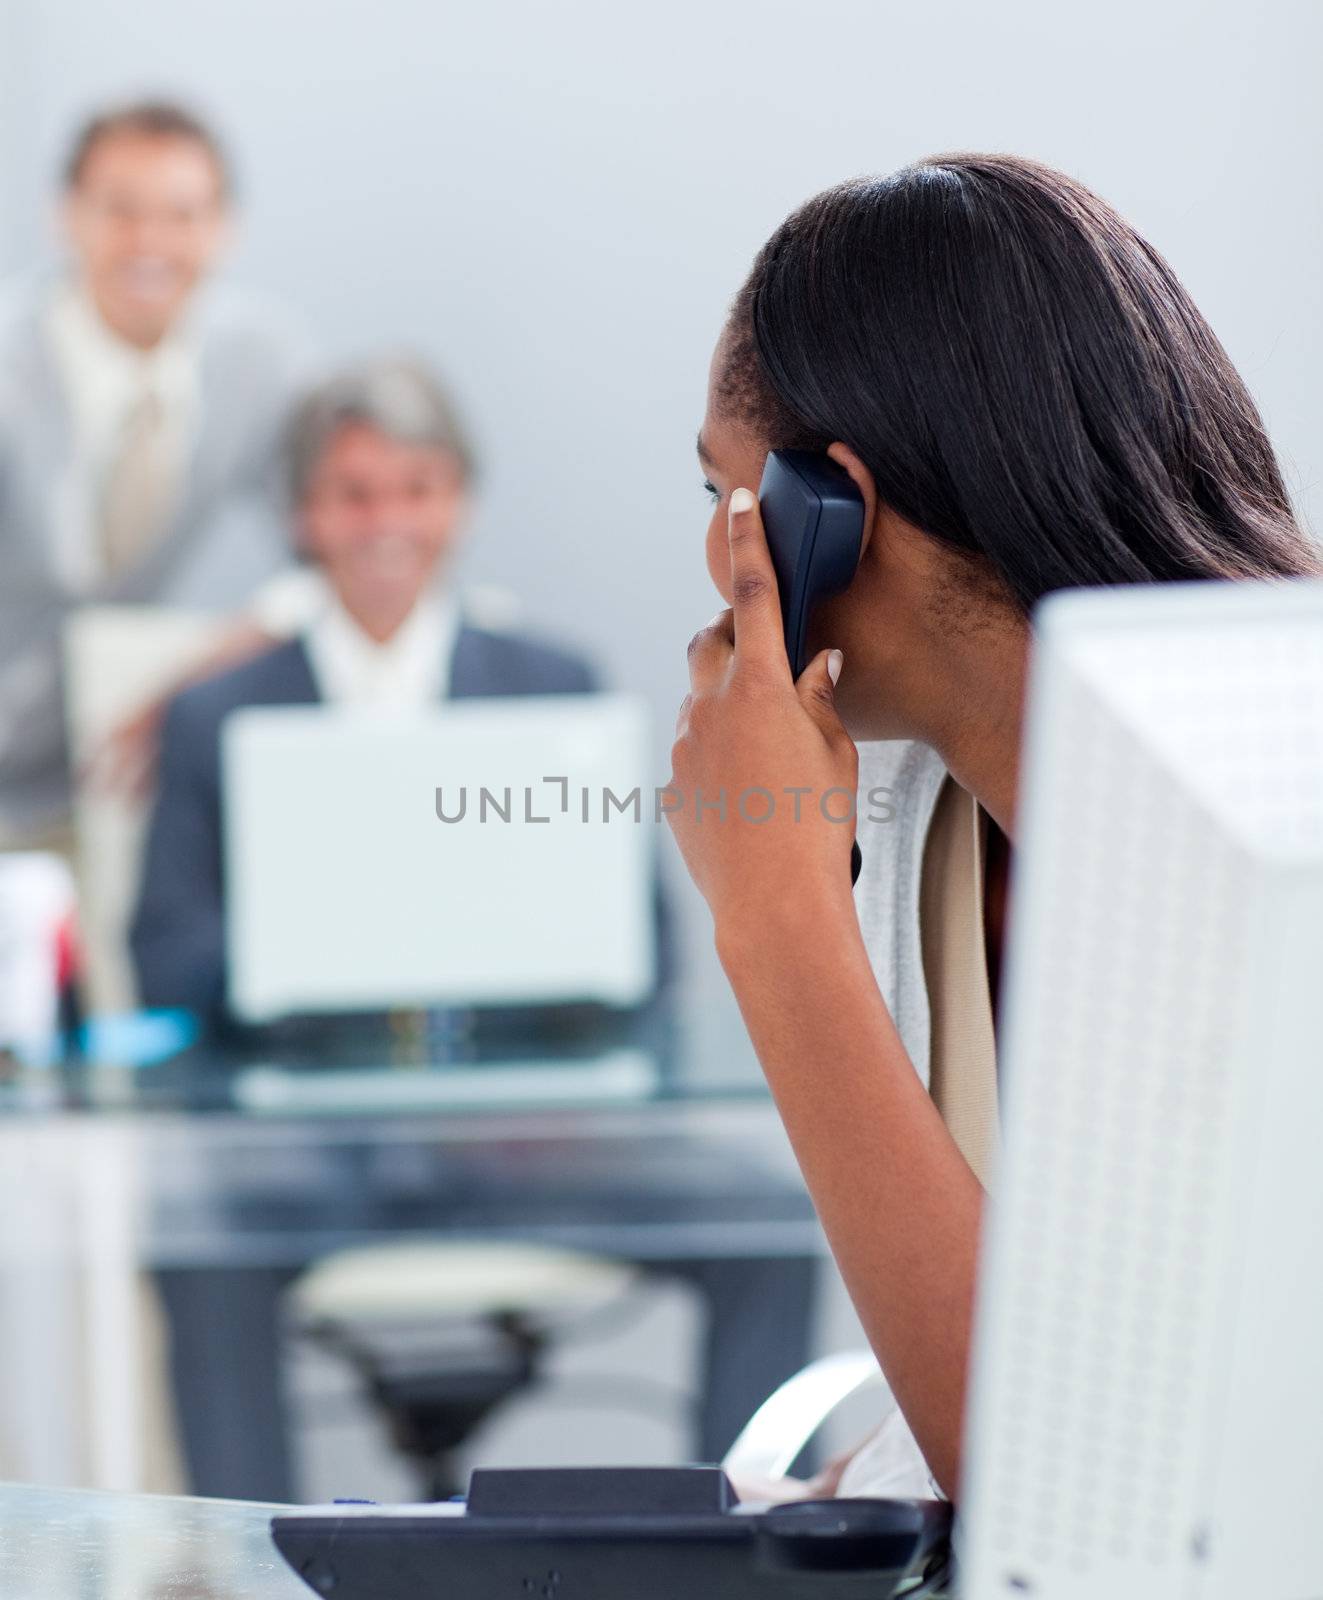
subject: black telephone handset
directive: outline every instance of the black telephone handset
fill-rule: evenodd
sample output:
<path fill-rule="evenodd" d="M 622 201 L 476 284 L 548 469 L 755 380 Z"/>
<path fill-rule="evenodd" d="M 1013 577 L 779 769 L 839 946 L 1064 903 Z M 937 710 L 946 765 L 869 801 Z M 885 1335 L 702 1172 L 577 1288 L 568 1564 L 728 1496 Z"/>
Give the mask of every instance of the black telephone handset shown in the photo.
<path fill-rule="evenodd" d="M 863 499 L 849 474 L 827 455 L 799 450 L 780 450 L 769 453 L 759 491 L 761 516 L 779 588 L 787 654 L 794 677 L 798 679 L 808 662 L 807 636 L 810 613 L 820 600 L 843 591 L 852 580 L 860 558 L 864 520 Z M 851 866 L 852 883 L 856 882 L 863 862 L 857 838 L 852 847 Z"/>

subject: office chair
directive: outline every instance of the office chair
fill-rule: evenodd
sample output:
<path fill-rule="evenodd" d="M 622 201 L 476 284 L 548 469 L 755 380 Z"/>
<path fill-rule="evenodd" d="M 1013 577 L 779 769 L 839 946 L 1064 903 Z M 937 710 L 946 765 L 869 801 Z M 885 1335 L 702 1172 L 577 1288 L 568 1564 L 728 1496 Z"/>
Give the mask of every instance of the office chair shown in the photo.
<path fill-rule="evenodd" d="M 441 1500 L 462 1492 L 465 1484 L 457 1459 L 460 1448 L 497 1407 L 534 1382 L 557 1329 L 620 1302 L 637 1280 L 631 1267 L 540 1245 L 425 1242 L 342 1251 L 308 1269 L 289 1292 L 293 1331 L 351 1366 L 386 1425 L 393 1445 L 414 1470 L 426 1500 Z M 721 1463 L 734 1482 L 784 1478 L 831 1415 L 851 1398 L 886 1385 L 870 1352 L 845 1352 L 819 1358 L 788 1380 L 756 1410 Z"/>
<path fill-rule="evenodd" d="M 293 1332 L 350 1365 L 386 1425 L 394 1448 L 410 1463 L 426 1500 L 443 1500 L 464 1490 L 457 1454 L 479 1425 L 499 1406 L 539 1378 L 542 1361 L 558 1335 L 586 1317 L 619 1303 L 637 1278 L 630 1266 L 569 1251 L 516 1243 L 422 1241 L 341 1251 L 309 1268 L 290 1289 L 288 1304 Z"/>
<path fill-rule="evenodd" d="M 66 712 L 75 775 L 74 821 L 84 1004 L 91 1013 L 104 1016 L 133 1010 L 138 1001 L 127 944 L 127 927 L 137 891 L 148 812 L 148 798 L 87 782 L 88 767 L 109 736 L 129 717 L 172 688 L 215 650 L 227 620 L 200 611 L 158 606 L 98 606 L 76 611 L 65 628 Z"/>
<path fill-rule="evenodd" d="M 754 1413 L 723 1458 L 722 1466 L 733 1483 L 743 1480 L 774 1481 L 786 1477 L 798 1458 L 837 1409 L 855 1396 L 887 1388 L 876 1358 L 868 1350 L 832 1354 L 813 1361 L 779 1387 Z"/>

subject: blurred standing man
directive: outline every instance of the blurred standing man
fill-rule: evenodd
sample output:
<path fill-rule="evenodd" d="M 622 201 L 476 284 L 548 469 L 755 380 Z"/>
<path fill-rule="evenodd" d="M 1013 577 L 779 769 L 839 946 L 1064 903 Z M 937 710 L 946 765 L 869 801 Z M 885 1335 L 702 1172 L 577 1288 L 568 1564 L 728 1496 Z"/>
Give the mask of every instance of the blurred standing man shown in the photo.
<path fill-rule="evenodd" d="M 307 375 L 306 349 L 279 313 L 260 301 L 206 285 L 232 229 L 232 179 L 225 156 L 212 130 L 179 105 L 146 101 L 97 115 L 76 135 L 65 166 L 61 222 L 70 260 L 64 270 L 0 289 L 0 846 L 62 844 L 68 827 L 70 788 L 60 669 L 61 629 L 71 610 L 84 603 L 158 603 L 232 611 L 283 559 L 275 453 L 290 400 Z"/>

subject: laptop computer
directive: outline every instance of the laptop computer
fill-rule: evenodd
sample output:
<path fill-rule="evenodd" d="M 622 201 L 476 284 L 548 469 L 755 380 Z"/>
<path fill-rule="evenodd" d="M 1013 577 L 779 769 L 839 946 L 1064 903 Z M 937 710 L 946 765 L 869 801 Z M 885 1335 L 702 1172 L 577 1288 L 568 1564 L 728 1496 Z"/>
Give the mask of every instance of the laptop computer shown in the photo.
<path fill-rule="evenodd" d="M 586 1001 L 627 1008 L 648 997 L 654 977 L 652 789 L 645 783 L 649 728 L 643 703 L 630 695 L 474 698 L 407 715 L 313 707 L 251 709 L 229 719 L 222 740 L 229 1006 L 245 1022 L 266 1022 L 281 1016 L 450 1005 L 489 1006 Z"/>

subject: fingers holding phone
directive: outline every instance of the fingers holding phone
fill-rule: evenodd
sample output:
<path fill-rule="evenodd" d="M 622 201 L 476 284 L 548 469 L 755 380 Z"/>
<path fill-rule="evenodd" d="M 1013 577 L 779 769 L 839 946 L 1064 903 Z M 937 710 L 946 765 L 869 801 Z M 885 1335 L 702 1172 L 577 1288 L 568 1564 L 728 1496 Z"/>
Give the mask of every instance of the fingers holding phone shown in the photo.
<path fill-rule="evenodd" d="M 668 818 L 694 879 L 709 902 L 720 932 L 733 921 L 753 925 L 780 913 L 796 893 L 839 899 L 842 886 L 847 894 L 858 754 L 834 711 L 833 694 L 840 652 L 822 651 L 796 684 L 786 652 L 778 581 L 754 497 L 746 490 L 731 494 L 729 525 L 733 605 L 696 634 L 689 648 L 691 690 L 678 720 Z"/>

